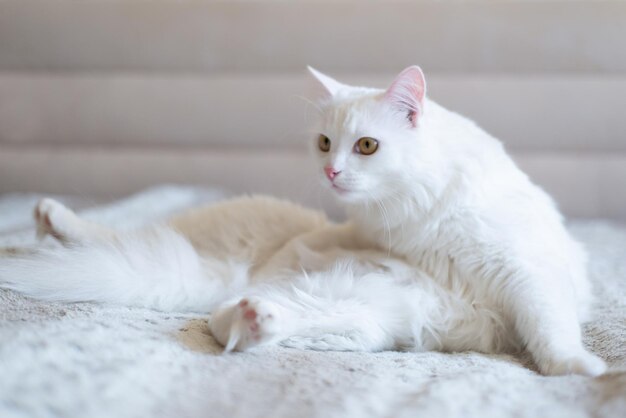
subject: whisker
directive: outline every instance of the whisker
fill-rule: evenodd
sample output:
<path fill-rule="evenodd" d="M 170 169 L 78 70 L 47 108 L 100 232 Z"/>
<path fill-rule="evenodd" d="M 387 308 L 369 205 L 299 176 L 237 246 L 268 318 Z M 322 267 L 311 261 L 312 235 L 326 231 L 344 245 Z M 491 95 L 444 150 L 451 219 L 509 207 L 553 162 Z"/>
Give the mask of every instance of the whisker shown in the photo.
<path fill-rule="evenodd" d="M 387 256 L 391 256 L 391 230 L 390 225 L 388 219 L 388 213 L 386 208 L 380 200 L 375 198 L 369 190 L 365 189 L 367 193 L 371 199 L 378 207 L 382 218 L 384 223 L 383 228 L 388 240 L 388 252 Z"/>
<path fill-rule="evenodd" d="M 385 223 L 387 229 L 388 243 L 388 252 L 387 256 L 389 257 L 391 254 L 391 230 L 388 218 L 389 218 L 388 211 L 382 200 L 376 200 L 376 201 L 382 209 L 381 214 Z"/>
<path fill-rule="evenodd" d="M 310 106 L 306 106 L 305 111 L 305 120 L 308 121 L 308 110 L 311 106 L 312 107 L 319 113 L 317 114 L 322 114 L 323 112 L 322 108 L 316 103 L 313 101 L 304 96 L 298 95 L 293 95 L 293 97 L 303 100 L 305 103 L 309 105 Z"/>

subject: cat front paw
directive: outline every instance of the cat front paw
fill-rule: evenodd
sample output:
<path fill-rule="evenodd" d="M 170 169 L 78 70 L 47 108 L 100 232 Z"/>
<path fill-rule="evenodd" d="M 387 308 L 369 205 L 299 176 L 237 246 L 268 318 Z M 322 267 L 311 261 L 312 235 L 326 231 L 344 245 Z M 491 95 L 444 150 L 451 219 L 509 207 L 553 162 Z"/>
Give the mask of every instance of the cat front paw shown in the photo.
<path fill-rule="evenodd" d="M 582 351 L 574 355 L 550 359 L 546 361 L 540 361 L 538 364 L 541 372 L 545 375 L 550 375 L 555 376 L 559 375 L 576 374 L 593 377 L 601 375 L 606 371 L 607 367 L 605 362 L 597 356 L 586 351 Z"/>
<path fill-rule="evenodd" d="M 273 303 L 256 298 L 244 298 L 234 305 L 228 306 L 217 310 L 210 321 L 210 329 L 215 338 L 225 347 L 225 351 L 243 351 L 252 347 L 270 342 L 277 338 L 280 332 L 280 313 L 278 309 Z"/>

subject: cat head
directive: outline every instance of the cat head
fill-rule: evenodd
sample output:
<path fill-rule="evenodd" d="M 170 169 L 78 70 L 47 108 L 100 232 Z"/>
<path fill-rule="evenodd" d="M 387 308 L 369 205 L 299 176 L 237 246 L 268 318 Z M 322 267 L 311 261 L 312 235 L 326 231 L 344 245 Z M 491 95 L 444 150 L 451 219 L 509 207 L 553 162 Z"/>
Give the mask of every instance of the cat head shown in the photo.
<path fill-rule="evenodd" d="M 408 168 L 415 163 L 415 156 L 420 154 L 420 147 L 425 146 L 419 138 L 426 101 L 426 86 L 424 76 L 419 66 L 410 66 L 400 73 L 386 90 L 350 86 L 339 82 L 309 67 L 311 73 L 325 91 L 319 103 L 319 117 L 312 142 L 314 157 L 318 164 L 318 174 L 324 186 L 331 190 L 341 200 L 347 203 L 360 203 L 391 198 L 399 192 L 407 180 Z"/>

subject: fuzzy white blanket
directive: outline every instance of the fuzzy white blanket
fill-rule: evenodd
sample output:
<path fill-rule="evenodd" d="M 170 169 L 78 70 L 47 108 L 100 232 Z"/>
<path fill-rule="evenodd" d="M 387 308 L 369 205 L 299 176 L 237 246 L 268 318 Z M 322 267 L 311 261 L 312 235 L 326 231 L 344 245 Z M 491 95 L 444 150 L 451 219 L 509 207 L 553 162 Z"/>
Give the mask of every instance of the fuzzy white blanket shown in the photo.
<path fill-rule="evenodd" d="M 312 352 L 273 347 L 225 355 L 208 333 L 204 316 L 84 303 L 62 304 L 37 302 L 8 291 L 0 291 L 0 417 L 349 417 L 538 417 L 614 417 L 626 415 L 626 227 L 600 221 L 571 223 L 571 231 L 587 245 L 591 260 L 590 272 L 598 297 L 595 320 L 584 327 L 585 344 L 607 361 L 610 367 L 608 374 L 594 379 L 579 376 L 545 377 L 538 374 L 529 359 L 502 355 L 385 352 L 379 353 Z M 131 226 L 159 219 L 181 209 L 219 198 L 219 193 L 195 188 L 159 187 L 115 203 L 80 212 L 86 216 L 112 225 Z M 32 244 L 35 240 L 29 214 L 38 196 L 10 195 L 0 198 L 0 246 Z M 69 203 L 80 206 L 80 200 Z"/>

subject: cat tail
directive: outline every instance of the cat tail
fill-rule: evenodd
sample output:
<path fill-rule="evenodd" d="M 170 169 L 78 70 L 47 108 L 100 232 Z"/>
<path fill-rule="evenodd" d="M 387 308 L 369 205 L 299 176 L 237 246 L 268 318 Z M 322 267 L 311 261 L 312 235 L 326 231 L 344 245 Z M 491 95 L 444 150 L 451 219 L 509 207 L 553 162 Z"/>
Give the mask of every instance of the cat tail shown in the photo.
<path fill-rule="evenodd" d="M 22 254 L 0 259 L 0 288 L 13 290 L 30 297 L 51 301 L 76 302 L 91 301 L 150 308 L 165 311 L 179 311 L 208 312 L 217 304 L 245 286 L 248 275 L 248 266 L 215 259 L 201 258 L 187 239 L 171 229 L 164 227 L 155 227 L 137 231 L 116 233 L 114 238 L 67 247 L 38 249 L 30 254 Z"/>

